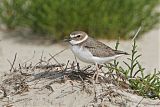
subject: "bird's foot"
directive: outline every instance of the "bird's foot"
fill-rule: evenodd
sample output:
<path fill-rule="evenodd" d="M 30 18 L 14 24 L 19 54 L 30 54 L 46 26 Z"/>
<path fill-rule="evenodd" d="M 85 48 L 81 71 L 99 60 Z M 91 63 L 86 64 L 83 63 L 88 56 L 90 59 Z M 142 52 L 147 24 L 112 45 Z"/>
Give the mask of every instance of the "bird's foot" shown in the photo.
<path fill-rule="evenodd" d="M 91 79 L 91 83 L 94 84 L 98 84 L 99 83 L 98 78 L 98 76 L 95 72 L 93 76 Z"/>

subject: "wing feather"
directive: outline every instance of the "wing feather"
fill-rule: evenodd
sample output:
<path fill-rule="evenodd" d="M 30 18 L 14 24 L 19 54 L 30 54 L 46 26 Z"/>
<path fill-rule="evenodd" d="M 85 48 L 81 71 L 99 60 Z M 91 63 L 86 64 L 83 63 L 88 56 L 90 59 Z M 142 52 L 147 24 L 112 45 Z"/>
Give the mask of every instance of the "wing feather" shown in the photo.
<path fill-rule="evenodd" d="M 100 57 L 107 57 L 116 55 L 116 54 L 115 50 L 114 50 L 108 46 L 103 43 L 93 39 L 94 38 L 88 38 L 90 39 L 86 39 L 88 40 L 82 44 L 82 45 L 90 51 L 93 55 L 93 56 Z"/>
<path fill-rule="evenodd" d="M 96 40 L 94 40 L 94 39 L 89 37 L 87 40 L 87 41 L 84 42 L 80 45 L 84 45 L 82 46 L 86 48 L 94 55 L 92 56 L 101 57 L 108 57 L 117 55 L 121 54 L 130 55 L 127 53 L 122 51 L 116 50 L 113 49 L 103 43 Z"/>

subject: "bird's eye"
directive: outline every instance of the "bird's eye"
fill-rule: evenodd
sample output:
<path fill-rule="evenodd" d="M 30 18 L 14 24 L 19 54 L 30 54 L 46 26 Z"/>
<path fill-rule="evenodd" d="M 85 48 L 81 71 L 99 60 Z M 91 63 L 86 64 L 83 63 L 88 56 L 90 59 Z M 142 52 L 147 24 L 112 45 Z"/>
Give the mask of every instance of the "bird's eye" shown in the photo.
<path fill-rule="evenodd" d="M 78 39 L 81 35 L 77 35 Z"/>

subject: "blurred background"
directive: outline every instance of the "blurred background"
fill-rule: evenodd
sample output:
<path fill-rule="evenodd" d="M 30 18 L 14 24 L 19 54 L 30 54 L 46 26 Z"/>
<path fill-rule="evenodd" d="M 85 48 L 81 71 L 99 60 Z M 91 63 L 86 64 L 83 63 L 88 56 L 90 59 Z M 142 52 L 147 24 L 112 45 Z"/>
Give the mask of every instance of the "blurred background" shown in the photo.
<path fill-rule="evenodd" d="M 146 32 L 154 28 L 159 23 L 160 13 L 156 10 L 160 5 L 160 0 L 0 0 L 0 23 L 2 24 L 9 30 L 21 29 L 26 28 L 30 29 L 34 34 L 39 36 L 48 38 L 57 41 L 61 40 L 64 36 L 69 35 L 72 31 L 77 30 L 81 30 L 85 31 L 94 37 L 112 39 L 116 39 L 119 37 L 122 39 L 131 39 L 134 34 L 135 30 L 142 26 L 141 34 Z"/>

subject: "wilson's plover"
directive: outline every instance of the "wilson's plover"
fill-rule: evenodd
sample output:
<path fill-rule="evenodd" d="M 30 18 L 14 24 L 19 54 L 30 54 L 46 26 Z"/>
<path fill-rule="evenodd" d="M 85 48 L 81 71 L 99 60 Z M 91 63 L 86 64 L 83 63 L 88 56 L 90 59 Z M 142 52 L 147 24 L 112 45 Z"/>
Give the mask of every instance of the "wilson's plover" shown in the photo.
<path fill-rule="evenodd" d="M 82 61 L 88 63 L 92 63 L 96 65 L 97 72 L 94 73 L 93 78 L 94 79 L 96 74 L 96 82 L 98 78 L 98 73 L 99 65 L 102 64 L 107 63 L 123 55 L 128 55 L 128 53 L 122 51 L 116 50 L 113 49 L 103 43 L 96 40 L 88 36 L 87 33 L 86 33 L 82 31 L 75 31 L 71 33 L 69 38 L 64 41 L 68 41 L 70 43 L 70 47 L 75 56 L 79 58 Z"/>

